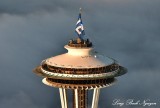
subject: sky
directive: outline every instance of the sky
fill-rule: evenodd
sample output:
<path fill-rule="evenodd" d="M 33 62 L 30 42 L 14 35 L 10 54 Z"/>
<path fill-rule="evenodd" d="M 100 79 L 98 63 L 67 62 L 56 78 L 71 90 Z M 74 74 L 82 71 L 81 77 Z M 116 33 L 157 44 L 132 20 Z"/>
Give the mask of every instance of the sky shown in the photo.
<path fill-rule="evenodd" d="M 56 88 L 49 87 L 41 83 L 42 78 L 36 75 L 32 72 L 33 68 L 39 65 L 41 61 L 50 57 L 66 52 L 63 46 L 68 43 L 68 40 L 77 37 L 74 31 L 80 7 L 82 8 L 82 17 L 86 36 L 93 42 L 96 51 L 100 53 L 116 59 L 120 64 L 128 69 L 128 73 L 125 75 L 117 78 L 117 82 L 114 86 L 107 88 L 101 90 L 99 104 L 99 108 L 119 108 L 121 107 L 112 104 L 115 99 L 119 99 L 124 102 L 129 99 L 133 99 L 136 101 L 140 100 L 141 101 L 150 99 L 150 101 L 158 104 L 152 108 L 160 108 L 160 84 L 159 86 L 160 78 L 160 33 L 160 1 L 158 0 L 83 0 L 79 1 L 71 0 L 16 0 L 0 0 L 0 75 L 0 108 L 60 108 L 59 90 Z M 124 105 L 121 108 L 142 108 L 140 106 L 129 106 Z M 69 103 L 71 104 L 72 99 L 69 99 Z M 91 98 L 91 92 L 89 96 Z"/>

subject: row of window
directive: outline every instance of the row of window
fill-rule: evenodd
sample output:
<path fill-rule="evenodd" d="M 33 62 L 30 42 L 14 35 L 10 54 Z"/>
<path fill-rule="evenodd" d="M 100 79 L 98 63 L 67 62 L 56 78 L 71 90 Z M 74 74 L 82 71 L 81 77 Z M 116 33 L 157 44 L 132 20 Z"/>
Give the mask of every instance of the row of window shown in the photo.
<path fill-rule="evenodd" d="M 114 78 L 104 79 L 88 80 L 70 80 L 56 79 L 48 78 L 48 80 L 53 82 L 67 84 L 103 84 L 110 83 L 114 81 Z"/>
<path fill-rule="evenodd" d="M 99 73 L 97 74 L 102 73 L 111 72 L 116 70 L 119 69 L 119 65 L 117 64 L 113 64 L 108 66 L 97 68 L 86 68 L 84 69 L 80 68 L 82 69 L 68 68 L 64 68 L 52 66 L 46 65 L 48 64 L 43 64 L 42 67 L 44 70 L 52 72 L 60 73 L 73 74 L 73 73 L 76 74 L 95 74 Z"/>

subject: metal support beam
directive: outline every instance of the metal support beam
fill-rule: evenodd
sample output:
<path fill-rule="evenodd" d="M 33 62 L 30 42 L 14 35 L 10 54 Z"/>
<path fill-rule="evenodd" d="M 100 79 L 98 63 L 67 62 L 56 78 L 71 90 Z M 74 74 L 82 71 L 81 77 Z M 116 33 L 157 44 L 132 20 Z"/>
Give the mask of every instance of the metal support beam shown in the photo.
<path fill-rule="evenodd" d="M 100 92 L 100 88 L 95 88 L 93 93 L 92 106 L 91 108 L 97 108 L 98 106 L 99 96 Z"/>
<path fill-rule="evenodd" d="M 76 89 L 74 90 L 75 94 L 74 92 L 75 98 L 75 108 L 78 108 L 78 90 Z"/>
<path fill-rule="evenodd" d="M 68 104 L 67 97 L 66 89 L 63 89 L 63 93 L 64 97 L 65 108 L 68 108 Z"/>
<path fill-rule="evenodd" d="M 68 108 L 68 104 L 67 99 L 66 89 L 60 88 L 59 89 L 60 94 L 61 104 L 62 108 Z"/>

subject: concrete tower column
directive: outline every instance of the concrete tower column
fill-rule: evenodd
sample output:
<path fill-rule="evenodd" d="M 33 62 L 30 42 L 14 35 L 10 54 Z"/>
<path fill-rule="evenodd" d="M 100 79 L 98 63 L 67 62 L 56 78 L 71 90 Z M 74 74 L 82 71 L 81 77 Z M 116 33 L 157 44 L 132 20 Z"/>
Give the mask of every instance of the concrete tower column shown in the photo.
<path fill-rule="evenodd" d="M 62 108 L 68 108 L 68 104 L 67 99 L 66 89 L 62 88 L 59 88 L 60 95 L 61 103 Z"/>
<path fill-rule="evenodd" d="M 100 88 L 95 88 L 93 94 L 92 103 L 92 107 L 90 108 L 98 108 L 98 104 L 100 91 Z"/>

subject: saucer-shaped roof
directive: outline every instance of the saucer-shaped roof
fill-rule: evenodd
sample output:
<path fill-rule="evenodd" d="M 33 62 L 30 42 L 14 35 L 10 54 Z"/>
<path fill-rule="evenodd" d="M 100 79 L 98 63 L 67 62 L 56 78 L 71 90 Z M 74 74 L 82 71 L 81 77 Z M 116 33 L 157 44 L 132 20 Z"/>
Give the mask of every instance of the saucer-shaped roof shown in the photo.
<path fill-rule="evenodd" d="M 67 68 L 94 68 L 103 67 L 109 65 L 114 64 L 116 61 L 108 57 L 101 55 L 100 55 L 93 50 L 93 47 L 80 48 L 72 47 L 71 47 L 67 45 L 65 47 L 68 51 L 67 53 L 63 54 L 53 57 L 49 58 L 45 60 L 45 63 L 51 66 Z"/>

